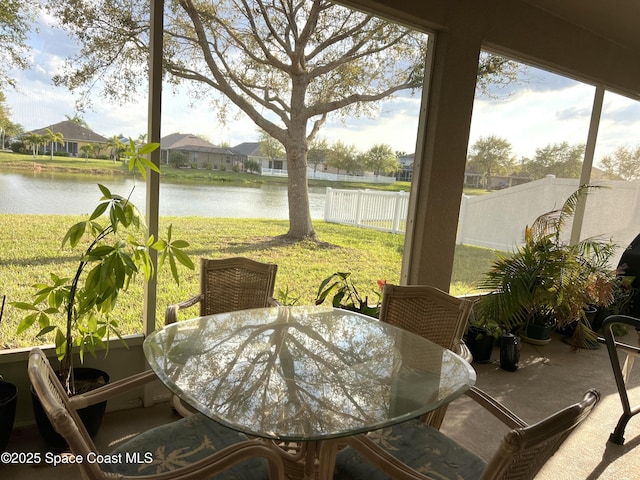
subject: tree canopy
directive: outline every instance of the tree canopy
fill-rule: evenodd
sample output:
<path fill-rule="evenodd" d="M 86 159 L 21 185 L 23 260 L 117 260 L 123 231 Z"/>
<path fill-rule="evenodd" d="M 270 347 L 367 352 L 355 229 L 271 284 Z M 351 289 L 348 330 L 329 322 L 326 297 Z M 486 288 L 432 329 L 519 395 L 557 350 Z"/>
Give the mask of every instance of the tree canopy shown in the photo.
<path fill-rule="evenodd" d="M 0 89 L 15 85 L 15 81 L 12 77 L 10 70 L 14 68 L 25 69 L 29 67 L 29 54 L 28 35 L 31 29 L 31 25 L 34 15 L 37 10 L 35 1 L 29 0 L 0 0 L 0 45 L 3 45 L 0 49 Z"/>
<path fill-rule="evenodd" d="M 515 163 L 515 159 L 512 153 L 512 149 L 511 145 L 506 139 L 492 135 L 491 136 L 481 137 L 471 146 L 468 158 L 468 165 L 475 168 L 482 174 L 486 181 L 487 188 L 491 188 L 491 178 L 495 175 L 507 175 L 511 173 Z"/>
<path fill-rule="evenodd" d="M 584 159 L 585 145 L 581 144 L 572 145 L 565 141 L 565 142 L 554 144 L 549 144 L 542 148 L 537 148 L 534 159 L 525 159 L 522 169 L 535 179 L 543 178 L 548 175 L 554 175 L 560 178 L 579 178 L 581 173 L 582 164 Z"/>
<path fill-rule="evenodd" d="M 620 178 L 628 181 L 632 181 L 640 179 L 640 145 L 635 147 L 627 146 L 620 146 L 615 151 L 608 155 L 604 156 L 601 160 L 601 165 L 604 171 L 615 178 Z"/>
<path fill-rule="evenodd" d="M 342 171 L 349 174 L 357 174 L 362 168 L 362 163 L 354 145 L 348 145 L 341 141 L 338 141 L 333 144 L 329 153 L 327 161 L 329 166 L 336 168 L 339 174 Z"/>
<path fill-rule="evenodd" d="M 163 65 L 169 83 L 189 82 L 195 100 L 210 102 L 221 120 L 225 119 L 233 107 L 243 112 L 260 128 L 284 146 L 288 169 L 289 225 L 288 237 L 294 240 L 316 236 L 310 217 L 307 182 L 307 151 L 329 115 L 361 115 L 374 113 L 380 101 L 398 92 L 422 88 L 428 36 L 397 24 L 323 0 L 290 0 L 279 2 L 260 0 L 222 0 L 215 2 L 200 0 L 174 0 L 165 2 Z M 136 95 L 137 87 L 145 86 L 149 38 L 149 2 L 141 0 L 113 0 L 109 2 L 85 2 L 78 0 L 64 0 L 50 4 L 51 12 L 81 44 L 80 52 L 68 61 L 68 70 L 54 79 L 56 83 L 80 90 L 91 88 L 99 77 L 105 95 L 122 102 Z M 480 69 L 486 75 L 500 75 L 500 68 Z"/>
<path fill-rule="evenodd" d="M 368 170 L 372 171 L 376 174 L 381 174 L 395 172 L 400 169 L 400 164 L 396 155 L 391 146 L 384 144 L 376 144 L 365 153 L 364 165 Z"/>

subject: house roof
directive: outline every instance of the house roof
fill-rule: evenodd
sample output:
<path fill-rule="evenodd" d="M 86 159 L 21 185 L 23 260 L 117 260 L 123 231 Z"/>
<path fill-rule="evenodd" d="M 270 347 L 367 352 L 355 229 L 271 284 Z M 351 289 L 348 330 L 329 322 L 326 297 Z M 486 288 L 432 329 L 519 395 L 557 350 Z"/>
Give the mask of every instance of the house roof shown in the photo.
<path fill-rule="evenodd" d="M 261 150 L 259 142 L 244 142 L 233 147 L 233 151 L 234 150 L 248 157 L 265 157 L 265 154 Z"/>
<path fill-rule="evenodd" d="M 63 136 L 65 141 L 74 141 L 94 143 L 106 143 L 108 139 L 98 134 L 89 129 L 69 120 L 67 120 L 32 131 L 34 133 L 41 135 L 46 134 L 46 128 L 48 128 L 55 133 L 61 133 Z"/>
<path fill-rule="evenodd" d="M 226 155 L 238 155 L 239 152 L 227 147 L 219 147 L 193 134 L 186 134 L 174 133 L 161 138 L 161 150 L 179 150 L 201 152 L 216 153 Z"/>

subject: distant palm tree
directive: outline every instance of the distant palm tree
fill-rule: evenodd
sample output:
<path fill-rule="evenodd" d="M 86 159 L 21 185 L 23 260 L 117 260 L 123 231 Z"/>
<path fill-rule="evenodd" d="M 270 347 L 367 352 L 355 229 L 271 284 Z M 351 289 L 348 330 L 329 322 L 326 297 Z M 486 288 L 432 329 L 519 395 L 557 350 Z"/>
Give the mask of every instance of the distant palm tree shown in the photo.
<path fill-rule="evenodd" d="M 88 158 L 89 154 L 93 153 L 93 145 L 89 144 L 86 144 L 80 147 L 80 151 L 82 151 L 85 156 L 85 159 L 88 163 Z"/>
<path fill-rule="evenodd" d="M 36 158 L 38 151 L 38 147 L 44 143 L 43 137 L 41 135 L 31 132 L 24 136 L 23 140 L 26 145 L 31 147 L 32 153 L 34 158 Z"/>
<path fill-rule="evenodd" d="M 99 155 L 103 146 L 101 145 L 103 144 L 95 143 L 90 144 L 90 145 L 92 149 L 92 154 L 94 158 L 98 158 Z"/>
<path fill-rule="evenodd" d="M 115 163 L 120 157 L 121 153 L 125 150 L 126 146 L 115 134 L 113 137 L 109 139 L 106 143 L 107 148 L 109 148 L 111 152 L 111 155 Z"/>
<path fill-rule="evenodd" d="M 88 124 L 85 119 L 84 119 L 77 114 L 76 113 L 73 117 L 68 115 L 65 115 L 65 116 L 69 122 L 70 121 L 77 125 L 88 129 L 89 128 Z"/>
<path fill-rule="evenodd" d="M 45 133 L 43 136 L 43 138 L 46 143 L 50 143 L 50 157 L 52 161 L 53 159 L 54 145 L 59 143 L 64 145 L 64 138 L 62 133 L 58 132 L 54 133 L 51 129 L 45 127 Z"/>

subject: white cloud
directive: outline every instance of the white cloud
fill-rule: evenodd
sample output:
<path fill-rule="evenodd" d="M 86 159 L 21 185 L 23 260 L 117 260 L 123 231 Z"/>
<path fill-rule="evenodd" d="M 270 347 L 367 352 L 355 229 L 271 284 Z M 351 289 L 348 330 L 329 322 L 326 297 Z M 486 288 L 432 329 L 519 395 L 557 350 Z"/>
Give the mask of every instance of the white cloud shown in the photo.
<path fill-rule="evenodd" d="M 474 108 L 470 138 L 470 143 L 474 142 L 481 136 L 495 135 L 507 139 L 511 144 L 517 157 L 532 157 L 535 153 L 535 149 L 566 141 L 572 144 L 586 143 L 590 116 L 584 112 L 590 112 L 593 101 L 594 88 L 588 85 L 576 83 L 573 87 L 558 90 L 536 91 L 526 89 L 504 101 L 477 100 Z"/>

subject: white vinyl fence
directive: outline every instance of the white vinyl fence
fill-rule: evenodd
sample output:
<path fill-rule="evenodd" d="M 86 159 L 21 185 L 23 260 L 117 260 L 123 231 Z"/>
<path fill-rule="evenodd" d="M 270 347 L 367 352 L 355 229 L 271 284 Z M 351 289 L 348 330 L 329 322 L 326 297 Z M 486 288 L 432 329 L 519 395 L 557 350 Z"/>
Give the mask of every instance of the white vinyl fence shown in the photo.
<path fill-rule="evenodd" d="M 546 178 L 483 195 L 462 197 L 459 217 L 457 243 L 485 247 L 509 252 L 523 242 L 525 226 L 529 225 L 541 214 L 561 207 L 568 196 L 578 188 L 578 181 L 574 179 L 560 179 L 550 176 Z M 587 199 L 586 211 L 581 237 L 602 236 L 607 239 L 611 238 L 621 248 L 626 247 L 640 232 L 640 181 L 629 182 L 621 181 L 597 181 L 593 184 L 604 187 L 591 192 Z M 325 202 L 325 221 L 346 224 L 398 233 L 405 233 L 409 194 L 405 192 L 392 193 L 361 190 L 339 190 L 328 188 Z M 565 232 L 568 236 L 571 230 L 569 225 Z"/>
<path fill-rule="evenodd" d="M 396 177 L 391 177 L 379 175 L 364 175 L 358 176 L 354 175 L 340 174 L 317 171 L 309 167 L 307 169 L 307 178 L 310 179 L 336 181 L 349 182 L 353 183 L 390 184 L 396 181 Z M 261 175 L 266 176 L 277 176 L 284 177 L 288 176 L 288 171 L 284 169 L 274 169 L 265 167 L 261 167 Z"/>
<path fill-rule="evenodd" d="M 379 175 L 364 175 L 358 176 L 354 175 L 340 174 L 325 172 L 315 171 L 310 166 L 307 170 L 307 178 L 310 179 L 336 181 L 350 182 L 357 183 L 370 183 L 391 184 L 396 181 L 396 177 L 391 177 Z"/>
<path fill-rule="evenodd" d="M 342 190 L 327 188 L 325 204 L 325 221 L 329 222 L 345 224 L 395 233 L 405 233 L 409 198 L 409 194 L 405 192 L 385 192 L 366 190 Z"/>

